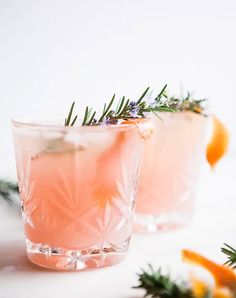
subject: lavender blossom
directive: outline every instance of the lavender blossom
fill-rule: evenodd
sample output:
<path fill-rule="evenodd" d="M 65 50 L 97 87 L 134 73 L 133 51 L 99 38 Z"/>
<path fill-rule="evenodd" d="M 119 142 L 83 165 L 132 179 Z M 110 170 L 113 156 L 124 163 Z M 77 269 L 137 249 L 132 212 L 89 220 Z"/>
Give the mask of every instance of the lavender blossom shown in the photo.
<path fill-rule="evenodd" d="M 101 123 L 101 125 L 106 126 L 106 125 L 117 124 L 118 120 L 119 119 L 115 119 L 113 118 L 107 117 L 106 119 L 105 117 Z"/>
<path fill-rule="evenodd" d="M 157 106 L 157 101 L 154 99 L 150 100 L 148 103 L 149 107 L 154 108 Z"/>
<path fill-rule="evenodd" d="M 134 118 L 137 118 L 139 115 L 138 116 L 140 109 L 138 105 L 137 105 L 135 101 L 131 101 L 130 104 L 130 108 L 129 115 Z"/>

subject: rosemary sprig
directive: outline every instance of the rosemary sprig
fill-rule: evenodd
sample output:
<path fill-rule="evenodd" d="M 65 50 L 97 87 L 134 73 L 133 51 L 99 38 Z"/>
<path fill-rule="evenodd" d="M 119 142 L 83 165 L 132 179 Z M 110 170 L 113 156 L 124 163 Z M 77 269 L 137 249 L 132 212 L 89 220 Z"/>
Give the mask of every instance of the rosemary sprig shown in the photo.
<path fill-rule="evenodd" d="M 114 110 L 113 107 L 115 100 L 115 93 L 109 102 L 104 104 L 103 112 L 102 113 L 98 120 L 95 119 L 96 111 L 92 112 L 92 108 L 86 107 L 84 115 L 81 126 L 93 125 L 110 124 L 115 124 L 121 119 L 125 120 L 135 118 L 143 118 L 147 117 L 149 113 L 153 113 L 159 117 L 158 113 L 161 112 L 190 111 L 206 116 L 204 105 L 207 99 L 194 99 L 189 91 L 185 97 L 180 98 L 173 96 L 168 96 L 166 91 L 167 87 L 167 83 L 157 95 L 157 96 L 147 102 L 145 99 L 149 93 L 150 87 L 147 87 L 138 99 L 135 101 L 128 99 L 123 96 Z M 73 126 L 77 119 L 77 114 L 72 121 L 72 116 L 74 108 L 75 102 L 73 102 L 68 115 L 65 121 L 65 126 Z"/>
<path fill-rule="evenodd" d="M 14 199 L 18 194 L 18 188 L 17 184 L 8 181 L 2 180 L 0 180 L 0 199 L 2 199 L 6 200 L 10 202 L 12 202 Z"/>
<path fill-rule="evenodd" d="M 149 113 L 168 112 L 173 112 L 178 111 L 178 108 L 170 105 L 171 103 L 166 94 L 166 89 L 167 85 L 165 85 L 155 98 L 151 102 L 146 102 L 145 98 L 148 94 L 150 87 L 147 87 L 136 102 L 125 98 L 125 96 L 122 97 L 115 109 L 113 109 L 115 98 L 115 93 L 109 102 L 104 104 L 103 112 L 100 117 L 96 121 L 95 116 L 96 112 L 94 111 L 92 114 L 92 109 L 86 107 L 82 123 L 81 126 L 90 125 L 115 124 L 121 119 L 125 120 L 129 119 L 138 118 L 142 118 L 147 117 Z M 72 116 L 74 108 L 75 103 L 73 102 L 70 108 L 69 113 L 65 120 L 65 126 L 70 126 L 74 125 L 77 119 L 77 114 L 72 121 Z"/>
<path fill-rule="evenodd" d="M 149 263 L 149 269 L 150 270 L 146 271 L 142 269 L 142 273 L 138 274 L 139 280 L 138 278 L 139 284 L 139 285 L 133 288 L 140 288 L 145 289 L 146 293 L 144 297 L 157 298 L 194 298 L 193 294 L 190 288 L 189 289 L 185 283 L 179 284 L 175 281 L 173 281 L 169 275 L 164 275 L 161 270 L 161 268 L 159 268 L 156 272 L 153 268 Z"/>
<path fill-rule="evenodd" d="M 234 268 L 232 269 L 236 269 L 236 250 L 227 244 L 225 242 L 224 245 L 226 247 L 222 247 L 221 250 L 227 257 L 229 259 L 223 264 L 225 265 Z"/>
<path fill-rule="evenodd" d="M 190 92 L 188 90 L 186 97 L 181 97 L 179 98 L 174 96 L 168 97 L 167 96 L 169 103 L 169 107 L 178 109 L 180 111 L 190 111 L 198 114 L 202 114 L 203 116 L 207 116 L 205 109 L 205 107 L 204 107 L 207 101 L 207 99 L 194 99 Z"/>

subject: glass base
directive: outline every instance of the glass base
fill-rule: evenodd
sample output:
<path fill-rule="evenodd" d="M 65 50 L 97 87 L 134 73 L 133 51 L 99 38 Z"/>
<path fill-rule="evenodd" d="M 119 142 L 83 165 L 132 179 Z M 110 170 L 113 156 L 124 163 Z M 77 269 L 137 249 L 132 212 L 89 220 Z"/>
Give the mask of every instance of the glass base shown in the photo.
<path fill-rule="evenodd" d="M 99 246 L 92 246 L 94 247 L 78 250 L 70 250 L 58 247 L 49 247 L 51 246 L 31 242 L 30 240 L 26 239 L 26 245 L 27 255 L 30 261 L 39 266 L 50 269 L 57 270 L 78 271 L 90 268 L 96 268 L 110 266 L 115 264 L 121 262 L 124 258 L 128 249 L 129 241 L 128 239 L 125 244 L 122 248 L 116 248 L 112 246 L 107 244 L 103 244 Z"/>
<path fill-rule="evenodd" d="M 150 233 L 163 232 L 170 231 L 182 228 L 185 228 L 190 225 L 190 224 L 192 220 L 192 216 L 184 214 L 178 214 L 174 213 L 158 215 L 148 215 L 144 214 L 136 213 L 134 217 L 134 229 L 133 227 L 134 232 L 139 233 Z"/>

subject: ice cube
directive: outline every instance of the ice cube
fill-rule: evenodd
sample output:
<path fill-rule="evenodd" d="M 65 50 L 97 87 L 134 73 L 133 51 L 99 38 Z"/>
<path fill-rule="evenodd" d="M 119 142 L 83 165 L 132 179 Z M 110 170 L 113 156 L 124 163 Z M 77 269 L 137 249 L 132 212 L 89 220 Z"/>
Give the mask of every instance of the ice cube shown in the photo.
<path fill-rule="evenodd" d="M 86 139 L 83 134 L 76 132 L 68 132 L 64 137 L 64 141 L 69 144 L 71 145 L 78 150 L 85 150 L 88 145 L 88 143 Z"/>
<path fill-rule="evenodd" d="M 102 130 L 92 132 L 92 131 L 85 133 L 84 137 L 88 146 L 97 147 L 102 150 L 105 148 L 107 148 L 112 145 L 117 134 L 114 132 L 108 129 L 106 131 L 104 128 L 104 131 Z"/>
<path fill-rule="evenodd" d="M 143 139 L 147 139 L 151 137 L 155 129 L 155 128 L 154 124 L 150 121 L 144 121 L 140 122 L 136 124 L 138 128 L 140 135 Z"/>
<path fill-rule="evenodd" d="M 41 137 L 45 139 L 53 140 L 58 139 L 56 140 L 61 139 L 64 137 L 64 133 L 60 132 L 50 132 L 46 131 L 48 132 L 42 133 Z"/>

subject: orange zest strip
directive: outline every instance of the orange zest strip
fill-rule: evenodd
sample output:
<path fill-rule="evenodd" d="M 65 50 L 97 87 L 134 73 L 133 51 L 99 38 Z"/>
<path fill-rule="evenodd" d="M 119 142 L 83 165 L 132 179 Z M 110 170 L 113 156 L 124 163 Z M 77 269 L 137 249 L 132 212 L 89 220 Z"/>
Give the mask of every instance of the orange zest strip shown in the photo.
<path fill-rule="evenodd" d="M 225 266 L 217 264 L 201 255 L 195 252 L 190 250 L 185 249 L 183 250 L 182 251 L 182 257 L 185 262 L 191 263 L 200 266 L 205 269 L 211 273 L 215 281 L 217 286 L 222 287 L 227 287 L 232 290 L 236 292 L 236 273 L 231 269 Z"/>
<path fill-rule="evenodd" d="M 227 129 L 223 123 L 214 115 L 213 116 L 213 132 L 211 140 L 209 144 L 208 145 L 206 154 L 207 160 L 212 167 L 214 167 L 217 162 L 224 156 L 228 149 L 229 141 L 229 134 Z"/>

